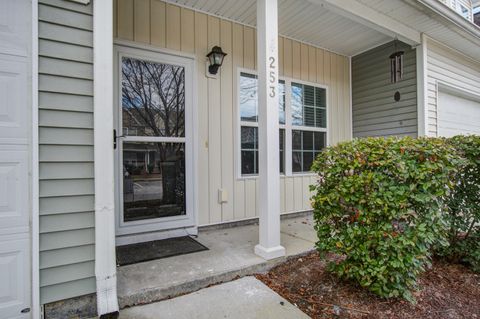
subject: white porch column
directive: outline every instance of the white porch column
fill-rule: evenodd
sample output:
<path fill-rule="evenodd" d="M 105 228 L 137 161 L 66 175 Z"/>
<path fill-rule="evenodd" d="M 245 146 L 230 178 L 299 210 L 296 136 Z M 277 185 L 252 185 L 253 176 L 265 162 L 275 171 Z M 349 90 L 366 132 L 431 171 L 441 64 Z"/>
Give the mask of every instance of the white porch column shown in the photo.
<path fill-rule="evenodd" d="M 259 215 L 259 244 L 255 246 L 255 253 L 267 260 L 285 255 L 285 249 L 280 244 L 280 195 L 279 154 L 279 145 L 278 78 L 279 74 L 278 67 L 278 9 L 277 0 L 257 0 L 257 40 L 258 74 L 258 93 L 259 117 L 258 121 L 259 133 L 259 188 L 258 193 Z"/>
<path fill-rule="evenodd" d="M 114 187 L 114 161 L 113 138 L 113 5 L 112 0 L 94 0 L 93 4 L 94 48 L 94 148 L 95 224 L 95 267 L 98 316 L 119 311 L 117 296 L 115 249 Z"/>

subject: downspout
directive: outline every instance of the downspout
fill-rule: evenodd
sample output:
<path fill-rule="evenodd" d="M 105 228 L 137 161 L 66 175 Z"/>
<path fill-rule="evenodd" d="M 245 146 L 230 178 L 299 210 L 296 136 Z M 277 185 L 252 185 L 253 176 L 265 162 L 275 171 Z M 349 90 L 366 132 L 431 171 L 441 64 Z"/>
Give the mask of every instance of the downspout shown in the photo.
<path fill-rule="evenodd" d="M 112 0 L 94 0 L 93 4 L 94 54 L 94 150 L 95 222 L 95 264 L 97 311 L 99 316 L 111 313 L 117 313 L 119 309 L 117 297 L 117 287 L 115 253 L 114 180 L 113 120 L 113 10 Z"/>

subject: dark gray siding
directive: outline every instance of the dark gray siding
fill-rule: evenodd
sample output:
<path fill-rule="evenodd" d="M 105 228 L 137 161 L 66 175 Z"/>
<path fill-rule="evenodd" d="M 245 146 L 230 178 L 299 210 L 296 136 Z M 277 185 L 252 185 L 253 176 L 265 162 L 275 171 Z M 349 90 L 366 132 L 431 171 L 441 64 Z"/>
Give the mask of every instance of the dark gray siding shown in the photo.
<path fill-rule="evenodd" d="M 95 292 L 94 261 L 94 203 L 93 158 L 93 59 L 92 4 L 87 6 L 60 0 L 39 0 L 39 120 L 40 200 L 40 270 L 41 304 Z"/>
<path fill-rule="evenodd" d="M 353 119 L 353 137 L 404 135 L 417 136 L 417 105 L 416 54 L 414 49 L 407 45 L 400 42 L 397 43 L 397 49 L 405 50 L 404 63 L 404 79 L 392 84 L 390 80 L 390 62 L 389 57 L 394 51 L 394 44 L 391 42 L 361 54 L 352 58 L 352 97 Z M 401 93 L 401 100 L 397 102 L 394 99 L 394 94 L 397 90 Z"/>

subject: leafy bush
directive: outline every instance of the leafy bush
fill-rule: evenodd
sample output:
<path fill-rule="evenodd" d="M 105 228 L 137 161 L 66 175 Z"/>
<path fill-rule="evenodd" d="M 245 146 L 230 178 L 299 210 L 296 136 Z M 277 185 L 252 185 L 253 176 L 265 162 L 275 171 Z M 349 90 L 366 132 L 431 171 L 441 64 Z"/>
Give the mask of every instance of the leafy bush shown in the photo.
<path fill-rule="evenodd" d="M 448 211 L 446 215 L 449 225 L 448 236 L 449 246 L 438 248 L 439 254 L 447 257 L 455 262 L 463 262 L 469 264 L 475 271 L 480 272 L 480 136 L 469 135 L 467 136 L 456 136 L 449 139 L 448 143 L 452 145 L 457 151 L 462 156 L 467 160 L 467 164 L 458 172 L 458 181 L 447 200 Z"/>
<path fill-rule="evenodd" d="M 435 244 L 445 244 L 447 224 L 441 217 L 441 210 L 444 206 L 443 198 L 454 184 L 454 177 L 458 167 L 462 162 L 455 152 L 452 146 L 437 138 L 423 138 L 415 139 L 407 138 L 374 138 L 358 139 L 327 148 L 321 153 L 313 164 L 313 168 L 319 175 L 318 183 L 311 186 L 316 231 L 318 235 L 317 249 L 321 252 L 329 252 L 340 256 L 337 261 L 329 263 L 329 269 L 342 277 L 355 280 L 373 292 L 383 297 L 402 297 L 413 302 L 410 289 L 415 288 L 417 276 L 429 264 L 431 247 Z"/>

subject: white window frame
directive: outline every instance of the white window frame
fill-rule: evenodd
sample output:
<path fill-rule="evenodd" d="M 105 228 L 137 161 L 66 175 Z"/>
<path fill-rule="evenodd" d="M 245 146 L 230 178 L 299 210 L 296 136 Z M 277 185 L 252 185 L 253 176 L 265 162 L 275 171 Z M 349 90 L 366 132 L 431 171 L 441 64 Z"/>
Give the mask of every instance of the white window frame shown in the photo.
<path fill-rule="evenodd" d="M 329 117 L 330 111 L 329 86 L 323 83 L 318 83 L 306 81 L 280 75 L 279 80 L 284 81 L 285 85 L 285 124 L 279 124 L 279 129 L 285 129 L 284 140 L 284 173 L 280 173 L 280 176 L 292 177 L 293 176 L 311 176 L 316 174 L 313 172 L 292 172 L 292 130 L 296 130 L 318 132 L 326 132 L 326 146 L 330 146 L 330 124 Z M 326 128 L 293 125 L 291 115 L 291 82 L 315 87 L 325 89 L 326 99 Z M 241 180 L 254 179 L 258 178 L 258 174 L 252 174 L 244 175 L 241 171 L 241 126 L 258 127 L 258 122 L 242 121 L 240 109 L 240 78 L 242 73 L 258 76 L 258 71 L 239 67 L 237 70 L 235 88 L 236 99 L 235 118 L 236 131 L 235 138 L 235 155 L 236 160 L 235 167 L 237 180 Z"/>

